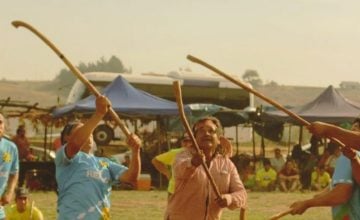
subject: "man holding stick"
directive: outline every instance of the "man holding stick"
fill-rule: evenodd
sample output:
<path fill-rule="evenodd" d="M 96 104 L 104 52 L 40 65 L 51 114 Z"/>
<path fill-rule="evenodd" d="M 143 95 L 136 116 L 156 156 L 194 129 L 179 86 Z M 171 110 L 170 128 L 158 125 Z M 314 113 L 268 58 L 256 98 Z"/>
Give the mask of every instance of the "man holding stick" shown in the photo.
<path fill-rule="evenodd" d="M 336 164 L 332 182 L 332 187 L 315 196 L 314 198 L 302 201 L 295 202 L 290 206 L 292 210 L 290 214 L 303 214 L 309 207 L 330 206 L 332 207 L 333 219 L 338 220 L 349 219 L 353 220 L 360 219 L 360 212 L 359 208 L 360 202 L 360 190 L 359 186 L 360 182 L 359 180 L 360 166 L 359 158 L 360 152 L 354 150 L 349 147 L 342 148 L 343 154 L 339 159 Z M 332 137 L 334 136 L 342 142 L 351 141 L 355 143 L 357 137 L 360 141 L 360 136 L 355 132 L 359 132 L 360 119 L 358 118 L 353 121 L 352 132 L 329 124 L 317 122 L 314 123 L 309 126 L 309 130 L 315 134 L 328 137 Z M 346 140 L 338 134 L 345 134 L 350 136 L 354 139 Z M 357 149 L 360 145 L 355 145 Z"/>
<path fill-rule="evenodd" d="M 56 167 L 56 179 L 58 183 L 58 219 L 110 219 L 109 211 L 110 207 L 110 195 L 111 185 L 117 181 L 135 184 L 140 172 L 140 150 L 141 140 L 134 134 L 130 134 L 128 138 L 127 142 L 132 149 L 132 158 L 129 168 L 113 162 L 106 158 L 95 157 L 91 152 L 93 144 L 92 134 L 94 129 L 107 112 L 110 106 L 110 102 L 105 96 L 98 96 L 96 100 L 96 111 L 91 118 L 84 123 L 72 123 L 65 126 L 61 134 L 61 138 L 63 145 L 57 152 L 55 161 Z"/>
<path fill-rule="evenodd" d="M 207 117 L 196 122 L 193 127 L 194 135 L 202 153 L 198 153 L 191 147 L 178 154 L 173 165 L 175 181 L 175 192 L 170 196 L 165 216 L 166 220 L 200 219 L 213 220 L 220 219 L 223 208 L 227 207 L 231 209 L 240 208 L 246 208 L 247 193 L 239 176 L 236 167 L 227 156 L 219 153 L 222 143 L 229 142 L 222 135 L 222 128 L 219 120 L 213 117 Z M 216 194 L 211 187 L 209 180 L 205 173 L 204 169 L 201 165 L 204 160 L 221 194 L 221 198 L 217 198 Z"/>

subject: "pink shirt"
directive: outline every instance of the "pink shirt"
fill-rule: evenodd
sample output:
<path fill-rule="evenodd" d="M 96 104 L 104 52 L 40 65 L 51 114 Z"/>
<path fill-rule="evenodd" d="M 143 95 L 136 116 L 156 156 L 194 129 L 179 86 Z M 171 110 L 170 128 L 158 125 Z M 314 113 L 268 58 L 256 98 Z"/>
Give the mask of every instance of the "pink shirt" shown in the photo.
<path fill-rule="evenodd" d="M 222 208 L 218 206 L 215 200 L 217 197 L 203 168 L 201 165 L 196 168 L 191 165 L 191 153 L 187 150 L 178 154 L 173 165 L 175 181 L 175 190 L 174 194 L 170 196 L 165 216 L 165 220 L 182 220 L 186 219 L 207 220 L 213 220 L 220 219 L 222 211 Z M 246 207 L 247 194 L 236 168 L 230 159 L 229 159 L 219 154 L 210 163 L 209 170 L 221 194 L 224 195 L 228 203 L 228 208 L 233 209 Z"/>

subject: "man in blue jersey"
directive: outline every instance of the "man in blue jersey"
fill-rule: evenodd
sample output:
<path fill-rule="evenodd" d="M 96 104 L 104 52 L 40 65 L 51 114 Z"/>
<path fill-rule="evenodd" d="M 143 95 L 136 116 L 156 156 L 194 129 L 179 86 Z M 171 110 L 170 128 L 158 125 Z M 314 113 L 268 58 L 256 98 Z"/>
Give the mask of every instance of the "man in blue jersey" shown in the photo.
<path fill-rule="evenodd" d="M 322 192 L 311 199 L 296 202 L 291 205 L 292 210 L 292 214 L 301 214 L 311 207 L 328 206 L 332 206 L 332 215 L 334 220 L 355 220 L 360 219 L 360 209 L 358 208 L 360 205 L 360 190 L 359 186 L 360 182 L 360 160 L 359 162 L 360 151 L 347 147 L 342 148 L 343 155 L 340 156 L 336 163 L 334 174 L 333 173 L 331 188 Z M 332 130 L 339 130 L 339 132 L 348 132 L 332 125 L 318 123 L 314 126 L 319 126 L 325 129 Z M 360 132 L 360 118 L 356 118 L 352 125 L 352 132 Z M 342 141 L 346 140 L 340 136 L 338 138 Z M 349 145 L 356 147 L 357 145 Z"/>
<path fill-rule="evenodd" d="M 131 134 L 127 141 L 132 150 L 132 159 L 129 168 L 113 162 L 106 158 L 95 157 L 91 152 L 93 144 L 92 132 L 107 112 L 111 102 L 105 96 L 99 96 L 96 100 L 96 112 L 83 124 L 79 122 L 67 124 L 62 131 L 61 138 L 63 145 L 57 152 L 55 161 L 56 167 L 56 178 L 58 185 L 58 219 L 109 219 L 110 197 L 111 185 L 117 181 L 135 184 L 140 173 L 140 150 L 141 140 L 135 134 Z"/>
<path fill-rule="evenodd" d="M 14 143 L 3 137 L 5 129 L 5 121 L 4 116 L 0 113 L 0 193 L 1 197 L 0 206 L 0 218 L 1 220 L 5 219 L 4 205 L 8 204 L 12 200 L 16 186 L 18 178 L 19 164 L 18 153 L 16 145 Z"/>

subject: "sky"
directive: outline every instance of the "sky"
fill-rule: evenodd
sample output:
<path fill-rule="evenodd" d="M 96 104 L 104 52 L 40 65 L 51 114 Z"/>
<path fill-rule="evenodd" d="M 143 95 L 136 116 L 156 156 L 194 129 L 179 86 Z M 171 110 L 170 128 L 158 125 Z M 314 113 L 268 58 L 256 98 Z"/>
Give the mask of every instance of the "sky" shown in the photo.
<path fill-rule="evenodd" d="M 134 74 L 146 72 L 166 73 L 189 67 L 195 74 L 203 74 L 211 72 L 185 58 L 189 54 L 198 57 L 227 73 L 242 76 L 247 69 L 256 70 L 264 82 L 274 81 L 281 85 L 317 86 L 324 87 L 331 85 L 338 86 L 341 81 L 360 81 L 360 2 L 356 0 L 340 1 L 334 0 L 178 0 L 10 0 L 0 0 L 0 79 L 15 80 L 52 80 L 65 65 L 44 43 L 29 31 L 23 28 L 16 29 L 10 24 L 14 20 L 22 20 L 32 25 L 43 34 L 74 64 L 94 62 L 103 57 L 108 59 L 113 55 L 117 56 L 127 68 L 131 68 Z"/>

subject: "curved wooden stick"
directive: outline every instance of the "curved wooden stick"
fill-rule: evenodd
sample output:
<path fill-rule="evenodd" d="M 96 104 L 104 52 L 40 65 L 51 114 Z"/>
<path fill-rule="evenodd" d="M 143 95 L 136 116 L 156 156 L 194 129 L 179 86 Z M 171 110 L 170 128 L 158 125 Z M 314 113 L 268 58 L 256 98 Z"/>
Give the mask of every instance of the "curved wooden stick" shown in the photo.
<path fill-rule="evenodd" d="M 79 69 L 74 66 L 60 51 L 55 45 L 42 34 L 29 24 L 26 23 L 22 21 L 13 21 L 12 24 L 15 28 L 22 27 L 23 27 L 29 30 L 37 36 L 56 53 L 59 57 L 69 68 L 76 76 L 78 79 L 82 81 L 85 85 L 96 97 L 101 96 L 100 92 L 97 90 L 95 86 L 90 83 L 88 79 L 86 79 Z M 116 112 L 115 112 L 113 108 L 109 108 L 109 112 L 113 119 L 114 119 L 121 129 L 126 136 L 129 137 L 131 133 L 130 132 L 126 126 L 120 119 Z"/>
<path fill-rule="evenodd" d="M 296 114 L 290 111 L 275 101 L 271 99 L 266 97 L 260 93 L 253 89 L 247 85 L 237 80 L 225 73 L 205 62 L 191 55 L 188 55 L 187 58 L 188 59 L 193 62 L 197 63 L 211 70 L 225 78 L 230 81 L 239 86 L 245 90 L 252 93 L 258 97 L 269 103 L 287 114 L 292 117 L 299 122 L 304 125 L 309 125 L 311 124 Z"/>
<path fill-rule="evenodd" d="M 186 117 L 184 110 L 182 99 L 182 95 L 181 88 L 179 81 L 174 81 L 173 83 L 173 87 L 180 115 L 180 117 L 186 130 L 186 131 L 191 139 L 192 143 L 196 150 L 199 154 L 201 152 L 199 147 L 196 141 Z M 221 195 L 217 186 L 205 162 L 205 161 L 202 160 L 201 166 L 202 165 L 205 171 L 206 175 L 210 181 L 212 187 L 215 193 L 219 200 L 221 197 Z"/>
<path fill-rule="evenodd" d="M 275 215 L 271 216 L 269 220 L 276 220 L 280 219 L 280 218 L 285 216 L 291 213 L 292 209 L 288 209 L 288 210 L 281 212 Z"/>
<path fill-rule="evenodd" d="M 301 124 L 307 126 L 311 125 L 310 124 L 310 123 L 298 115 L 292 112 L 281 105 L 277 102 L 265 96 L 264 95 L 245 84 L 235 79 L 229 75 L 223 72 L 211 65 L 202 60 L 191 55 L 188 55 L 187 58 L 188 59 L 193 62 L 197 63 L 211 70 L 225 78 L 244 89 L 245 90 L 253 94 L 274 106 L 278 109 L 284 112 L 297 121 Z M 343 143 L 338 140 L 334 138 L 328 138 L 338 144 L 341 147 L 346 147 Z"/>

